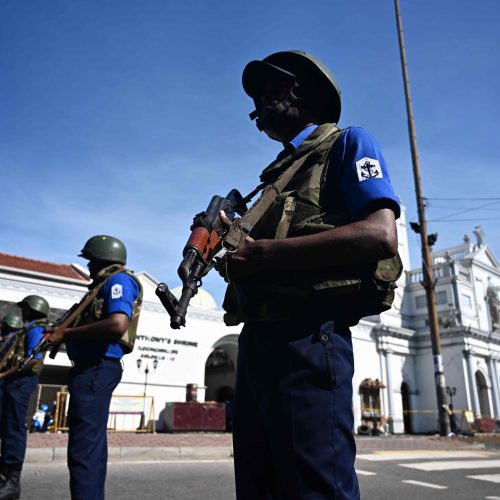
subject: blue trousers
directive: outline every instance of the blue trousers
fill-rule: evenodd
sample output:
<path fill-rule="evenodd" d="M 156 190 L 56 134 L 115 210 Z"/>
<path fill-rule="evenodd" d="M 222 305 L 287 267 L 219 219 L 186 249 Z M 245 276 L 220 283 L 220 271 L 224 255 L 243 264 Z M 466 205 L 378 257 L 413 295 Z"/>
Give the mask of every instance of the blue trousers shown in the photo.
<path fill-rule="evenodd" d="M 122 374 L 122 368 L 119 360 L 100 359 L 100 360 L 78 363 L 71 369 L 69 384 L 70 400 L 68 414 L 69 435 L 68 448 L 68 466 L 70 474 L 70 487 L 72 500 L 104 500 L 104 495 L 108 453 L 107 444 L 107 424 L 112 393 L 120 381 Z"/>
<path fill-rule="evenodd" d="M 353 357 L 349 328 L 334 327 L 334 321 L 320 326 L 311 326 L 295 323 L 246 324 L 240 336 L 234 407 L 233 435 L 234 443 L 236 491 L 238 500 L 359 500 L 359 488 L 354 468 L 355 448 L 353 433 L 352 395 Z"/>
<path fill-rule="evenodd" d="M 30 398 L 38 383 L 39 377 L 31 373 L 27 373 L 4 380 L 2 389 L 0 434 L 1 444 L 1 463 L 9 465 L 19 465 L 23 464 L 26 450 L 27 436 L 26 420 Z"/>

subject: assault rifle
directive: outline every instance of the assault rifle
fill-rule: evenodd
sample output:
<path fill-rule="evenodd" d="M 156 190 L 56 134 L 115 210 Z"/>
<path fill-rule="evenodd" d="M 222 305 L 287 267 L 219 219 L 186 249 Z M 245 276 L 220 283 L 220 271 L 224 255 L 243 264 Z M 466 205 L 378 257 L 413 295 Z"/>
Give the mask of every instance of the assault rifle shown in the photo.
<path fill-rule="evenodd" d="M 237 189 L 232 189 L 226 197 L 214 196 L 205 211 L 198 214 L 194 217 L 190 236 L 183 250 L 183 259 L 177 271 L 178 275 L 182 282 L 182 292 L 179 300 L 174 296 L 165 283 L 161 283 L 157 286 L 156 294 L 167 311 L 171 318 L 170 327 L 176 330 L 185 325 L 187 308 L 191 299 L 202 285 L 202 278 L 215 266 L 223 261 L 227 251 L 233 250 L 224 245 L 224 239 L 229 229 L 222 222 L 218 214 L 222 209 L 232 221 L 236 214 L 242 216 L 247 210 L 246 204 L 249 198 L 243 198 Z"/>

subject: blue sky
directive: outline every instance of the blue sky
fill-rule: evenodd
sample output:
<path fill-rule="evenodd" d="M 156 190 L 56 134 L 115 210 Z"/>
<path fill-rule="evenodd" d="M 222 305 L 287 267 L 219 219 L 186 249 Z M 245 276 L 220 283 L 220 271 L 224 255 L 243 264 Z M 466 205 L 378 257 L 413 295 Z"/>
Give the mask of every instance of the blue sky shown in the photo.
<path fill-rule="evenodd" d="M 392 0 L 312 0 L 308 2 L 203 0 L 172 2 L 168 0 L 1 0 L 0 7 L 0 166 L 2 187 L 0 231 L 2 235 L 0 251 L 61 263 L 78 262 L 76 255 L 89 236 L 103 232 L 121 237 L 128 247 L 130 268 L 147 271 L 172 286 L 179 285 L 176 272 L 193 214 L 205 208 L 213 194 L 225 194 L 234 186 L 247 193 L 255 186 L 259 172 L 278 152 L 281 146 L 259 133 L 247 115 L 253 109 L 241 86 L 241 71 L 247 62 L 279 50 L 298 49 L 310 51 L 330 67 L 342 87 L 343 106 L 340 126 L 357 125 L 367 128 L 381 143 L 396 191 L 408 209 L 408 220 L 416 220 L 415 199 L 393 4 Z M 486 233 L 486 241 L 500 259 L 500 193 L 498 119 L 500 1 L 494 0 L 401 1 L 424 190 L 430 201 L 428 218 L 430 231 L 439 233 L 436 249 L 457 244 L 480 223 Z M 215 274 L 204 285 L 220 303 L 224 285 Z M 412 266 L 419 266 L 419 240 L 410 233 Z M 468 212 L 446 217 L 467 208 Z M 468 210 L 490 203 L 482 209 Z"/>

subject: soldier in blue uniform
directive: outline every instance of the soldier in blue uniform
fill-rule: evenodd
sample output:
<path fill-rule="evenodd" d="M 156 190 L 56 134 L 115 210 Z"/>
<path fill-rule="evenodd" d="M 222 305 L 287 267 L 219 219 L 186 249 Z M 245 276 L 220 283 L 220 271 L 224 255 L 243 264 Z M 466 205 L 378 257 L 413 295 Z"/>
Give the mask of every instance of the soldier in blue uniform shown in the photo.
<path fill-rule="evenodd" d="M 89 288 L 100 287 L 96 298 L 82 313 L 71 328 L 52 330 L 51 341 L 57 344 L 65 341 L 68 356 L 74 362 L 70 374 L 69 388 L 70 396 L 68 419 L 69 430 L 68 457 L 71 496 L 73 500 L 103 500 L 104 496 L 107 461 L 107 424 L 112 393 L 120 381 L 122 374 L 121 357 L 133 349 L 142 298 L 142 287 L 137 278 L 125 268 L 127 255 L 125 246 L 119 239 L 104 235 L 98 235 L 89 239 L 79 255 L 87 260 L 92 283 Z"/>
<path fill-rule="evenodd" d="M 0 474 L 0 500 L 12 500 L 20 498 L 20 478 L 26 450 L 27 436 L 26 421 L 29 401 L 32 393 L 38 384 L 39 377 L 42 367 L 42 354 L 37 355 L 20 372 L 18 368 L 19 362 L 24 358 L 31 355 L 34 348 L 42 338 L 44 334 L 44 327 L 49 311 L 48 302 L 42 297 L 35 295 L 29 295 L 18 303 L 22 310 L 23 327 L 11 333 L 9 344 L 4 347 L 0 361 L 0 378 L 3 382 L 1 405 L 0 437 L 1 441 Z"/>
<path fill-rule="evenodd" d="M 261 61 L 251 61 L 243 72 L 243 87 L 257 108 L 250 116 L 269 137 L 282 143 L 285 148 L 261 175 L 261 183 L 270 184 L 300 158 L 305 161 L 276 201 L 252 230 L 244 245 L 227 259 L 227 275 L 230 285 L 225 304 L 227 322 L 245 322 L 240 336 L 233 425 L 237 500 L 279 500 L 359 499 L 359 487 L 354 469 L 355 447 L 353 436 L 352 394 L 353 356 L 350 329 L 362 317 L 389 308 L 393 283 L 401 271 L 397 248 L 396 220 L 400 213 L 399 204 L 391 186 L 385 160 L 375 139 L 362 128 L 337 129 L 341 105 L 339 87 L 330 71 L 320 62 L 305 52 L 287 51 L 273 54 Z M 385 282 L 379 272 L 381 268 L 390 270 Z"/>
<path fill-rule="evenodd" d="M 3 358 L 9 348 L 14 332 L 22 327 L 23 324 L 21 315 L 10 313 L 3 317 L 0 324 L 0 360 Z M 3 388 L 4 380 L 0 378 L 0 423 L 1 421 L 1 405 Z"/>

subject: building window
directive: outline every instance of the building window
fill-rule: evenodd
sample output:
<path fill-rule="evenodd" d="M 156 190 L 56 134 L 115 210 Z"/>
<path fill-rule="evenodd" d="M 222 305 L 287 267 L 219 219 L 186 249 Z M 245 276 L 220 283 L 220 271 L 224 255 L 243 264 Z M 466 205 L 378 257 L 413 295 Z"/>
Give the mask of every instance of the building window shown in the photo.
<path fill-rule="evenodd" d="M 435 297 L 436 305 L 439 305 L 448 304 L 447 295 L 446 291 L 440 291 L 435 294 Z M 421 296 L 416 296 L 416 306 L 419 310 L 420 309 L 426 308 L 427 304 L 426 299 L 426 295 L 419 295 Z"/>
<path fill-rule="evenodd" d="M 436 300 L 436 305 L 448 304 L 446 303 L 448 303 L 446 291 L 440 291 L 435 294 Z"/>
<path fill-rule="evenodd" d="M 425 295 L 421 295 L 416 297 L 416 307 L 420 309 L 423 308 L 425 308 L 427 303 L 426 302 L 426 297 Z"/>
<path fill-rule="evenodd" d="M 460 270 L 459 272 L 459 276 L 467 280 L 467 281 L 471 281 L 470 274 L 470 273 L 466 271 Z"/>
<path fill-rule="evenodd" d="M 462 293 L 461 296 L 463 305 L 465 308 L 472 309 L 472 301 L 471 296 Z"/>

